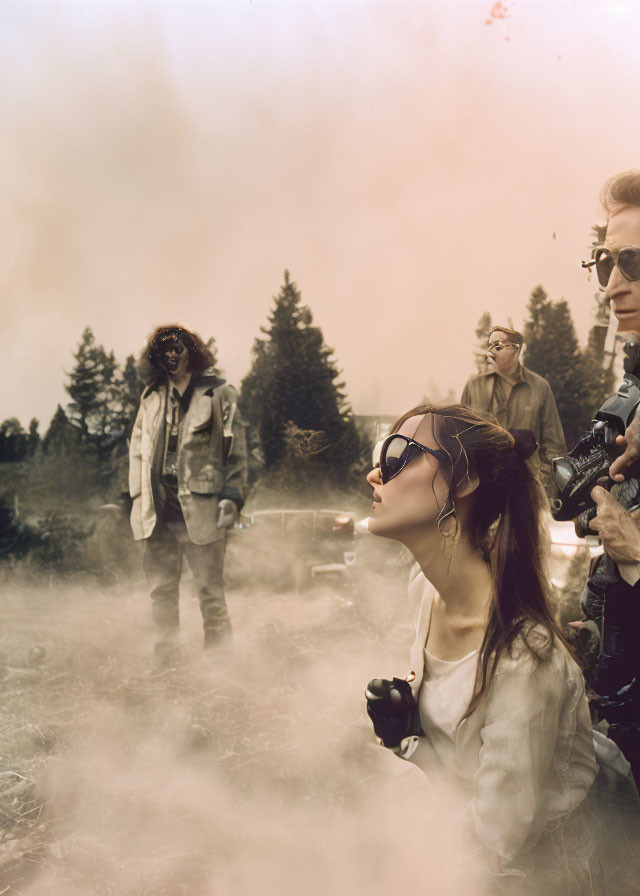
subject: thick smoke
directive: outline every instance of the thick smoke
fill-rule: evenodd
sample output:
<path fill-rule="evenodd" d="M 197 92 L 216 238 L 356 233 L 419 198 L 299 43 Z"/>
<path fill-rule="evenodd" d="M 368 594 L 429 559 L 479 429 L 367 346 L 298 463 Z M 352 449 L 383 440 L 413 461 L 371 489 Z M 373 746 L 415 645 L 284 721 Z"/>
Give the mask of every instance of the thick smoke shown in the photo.
<path fill-rule="evenodd" d="M 364 706 L 364 685 L 374 675 L 404 674 L 412 631 L 405 594 L 405 570 L 400 567 L 385 577 L 369 575 L 354 589 L 317 588 L 302 593 L 261 588 L 231 589 L 227 598 L 235 631 L 233 647 L 208 656 L 202 652 L 199 611 L 186 580 L 183 587 L 180 656 L 171 668 L 154 664 L 148 597 L 142 583 L 101 594 L 94 586 L 18 590 L 4 600 L 6 673 L 2 681 L 7 749 L 15 749 L 14 770 L 36 781 L 34 803 L 43 806 L 27 837 L 28 854 L 12 866 L 23 896 L 179 894 L 241 896 L 277 892 L 281 894 L 383 894 L 424 884 L 436 896 L 466 893 L 453 846 L 443 834 L 444 806 L 434 806 L 420 771 L 376 746 Z M 28 665 L 36 645 L 40 663 Z"/>

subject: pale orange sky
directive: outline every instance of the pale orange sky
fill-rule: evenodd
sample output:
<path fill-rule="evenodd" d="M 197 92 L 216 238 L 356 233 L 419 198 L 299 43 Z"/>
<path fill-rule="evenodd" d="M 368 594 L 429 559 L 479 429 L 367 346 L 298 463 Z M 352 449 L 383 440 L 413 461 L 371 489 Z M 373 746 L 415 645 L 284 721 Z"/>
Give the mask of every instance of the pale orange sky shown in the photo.
<path fill-rule="evenodd" d="M 6 0 L 0 12 L 0 56 L 3 70 L 0 245 L 5 331 L 0 418 L 39 416 L 44 431 L 57 403 L 67 401 L 61 384 L 84 326 L 121 359 L 139 349 L 155 324 L 176 320 L 218 340 L 220 363 L 236 386 L 249 368 L 251 348 L 288 267 L 335 354 L 357 413 L 399 413 L 422 398 L 430 383 L 459 392 L 472 369 L 473 328 L 483 310 L 520 327 L 530 290 L 541 281 L 552 297 L 568 299 L 582 342 L 588 333 L 594 288 L 580 268 L 598 212 L 597 195 L 605 177 L 640 163 L 637 87 L 640 81 L 640 10 L 637 3 L 606 0 L 523 0 L 507 4 L 507 18 L 491 18 L 492 1 L 477 0 L 288 0 L 41 2 Z"/>

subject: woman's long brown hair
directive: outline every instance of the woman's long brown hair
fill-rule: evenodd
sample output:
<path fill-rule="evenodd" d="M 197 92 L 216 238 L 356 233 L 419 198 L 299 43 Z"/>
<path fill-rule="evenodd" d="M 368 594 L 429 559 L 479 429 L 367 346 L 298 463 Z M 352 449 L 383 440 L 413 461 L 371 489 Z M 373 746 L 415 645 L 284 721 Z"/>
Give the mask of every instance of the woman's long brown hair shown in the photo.
<path fill-rule="evenodd" d="M 490 567 L 493 587 L 488 623 L 480 650 L 476 686 L 465 717 L 474 711 L 490 686 L 498 661 L 503 653 L 511 649 L 517 636 L 521 635 L 531 654 L 539 660 L 548 654 L 555 638 L 567 645 L 548 605 L 549 588 L 543 556 L 542 513 L 545 501 L 544 492 L 527 465 L 512 435 L 504 429 L 485 420 L 463 405 L 436 407 L 421 405 L 402 416 L 392 427 L 394 432 L 410 417 L 432 414 L 434 438 L 449 458 L 440 467 L 449 485 L 448 496 L 440 514 L 442 520 L 456 509 L 456 491 L 469 479 L 477 479 L 477 487 L 467 498 L 463 535 L 473 547 L 481 551 Z M 533 634 L 535 626 L 541 626 L 546 634 L 543 638 Z"/>

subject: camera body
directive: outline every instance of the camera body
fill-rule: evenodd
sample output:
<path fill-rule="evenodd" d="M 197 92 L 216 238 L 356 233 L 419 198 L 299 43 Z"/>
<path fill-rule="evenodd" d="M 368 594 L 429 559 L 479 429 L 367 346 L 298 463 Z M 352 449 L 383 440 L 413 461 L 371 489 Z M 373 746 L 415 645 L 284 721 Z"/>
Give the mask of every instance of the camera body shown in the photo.
<path fill-rule="evenodd" d="M 638 662 L 637 640 L 640 629 L 640 608 L 637 585 L 632 586 L 622 579 L 614 561 L 606 553 L 593 560 L 581 600 L 583 612 L 597 633 L 598 650 L 583 671 L 593 691 L 589 704 L 595 720 L 606 719 L 609 724 L 609 736 L 626 752 L 629 744 L 636 754 L 640 737 L 640 678 Z M 624 510 L 632 512 L 640 507 L 640 479 L 626 475 L 622 483 L 614 483 L 609 476 L 609 466 L 620 452 L 616 444 L 616 436 L 624 434 L 637 412 L 640 401 L 640 343 L 626 342 L 625 375 L 617 393 L 607 398 L 593 419 L 590 430 L 568 455 L 552 460 L 552 477 L 558 493 L 552 504 L 552 514 L 556 520 L 575 520 L 576 532 L 580 537 L 591 533 L 589 525 L 597 510 L 590 496 L 592 488 L 598 484 L 613 492 L 613 496 Z"/>
<path fill-rule="evenodd" d="M 567 455 L 553 459 L 551 476 L 557 490 L 557 495 L 551 502 L 551 511 L 555 520 L 564 521 L 580 518 L 577 528 L 582 529 L 582 534 L 587 534 L 589 521 L 595 514 L 595 505 L 589 494 L 595 485 L 601 485 L 609 491 L 615 484 L 608 474 L 609 467 L 619 452 L 615 439 L 624 433 L 634 417 L 640 402 L 640 378 L 627 370 L 618 391 L 606 399 L 592 421 L 590 430 Z"/>

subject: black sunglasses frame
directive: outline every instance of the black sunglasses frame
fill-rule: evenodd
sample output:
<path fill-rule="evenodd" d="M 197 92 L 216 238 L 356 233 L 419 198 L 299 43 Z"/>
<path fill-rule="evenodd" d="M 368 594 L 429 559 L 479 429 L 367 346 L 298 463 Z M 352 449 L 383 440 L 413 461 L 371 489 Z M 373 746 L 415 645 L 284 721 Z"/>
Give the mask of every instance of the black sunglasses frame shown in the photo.
<path fill-rule="evenodd" d="M 398 433 L 392 433 L 384 439 L 380 451 L 380 455 L 379 464 L 382 483 L 385 484 L 399 474 L 404 468 L 416 455 L 408 456 L 402 463 L 398 470 L 387 476 L 388 470 L 386 462 L 386 456 L 388 447 L 393 439 L 401 439 L 406 443 L 406 447 L 399 457 L 401 458 L 407 448 L 413 446 L 423 452 L 431 455 L 440 461 L 448 460 L 448 455 L 445 451 L 438 449 L 434 450 L 408 437 Z"/>
<path fill-rule="evenodd" d="M 625 265 L 619 263 L 619 257 L 621 253 L 631 249 L 635 257 L 640 256 L 640 247 L 634 246 L 625 246 L 613 251 L 601 246 L 592 248 L 592 256 L 590 261 L 581 263 L 582 267 L 589 270 L 595 266 L 599 284 L 602 289 L 606 288 L 609 282 L 614 267 L 617 266 L 623 276 L 630 282 L 635 282 L 640 280 L 640 264 L 638 276 L 632 277 L 624 270 Z M 604 257 L 610 259 L 613 263 L 607 277 L 603 280 L 599 266 Z"/>
<path fill-rule="evenodd" d="M 173 342 L 165 344 L 161 347 L 161 353 L 166 354 L 172 352 L 179 356 L 183 354 L 187 349 L 182 344 Z"/>

